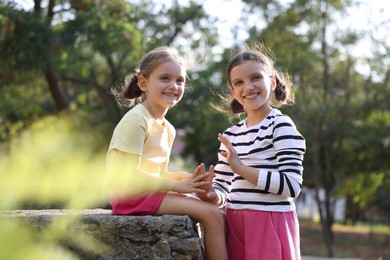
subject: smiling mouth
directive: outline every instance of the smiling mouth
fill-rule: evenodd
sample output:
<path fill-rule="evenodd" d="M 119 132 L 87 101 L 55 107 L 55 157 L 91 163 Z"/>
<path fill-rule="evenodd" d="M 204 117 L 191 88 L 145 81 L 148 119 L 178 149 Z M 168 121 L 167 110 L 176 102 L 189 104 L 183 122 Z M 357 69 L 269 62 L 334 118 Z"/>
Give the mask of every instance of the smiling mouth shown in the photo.
<path fill-rule="evenodd" d="M 179 95 L 175 93 L 173 93 L 163 92 L 164 95 L 171 97 L 176 97 Z"/>
<path fill-rule="evenodd" d="M 258 93 L 253 93 L 249 95 L 245 95 L 244 98 L 247 99 L 251 99 L 256 97 L 260 94 Z"/>

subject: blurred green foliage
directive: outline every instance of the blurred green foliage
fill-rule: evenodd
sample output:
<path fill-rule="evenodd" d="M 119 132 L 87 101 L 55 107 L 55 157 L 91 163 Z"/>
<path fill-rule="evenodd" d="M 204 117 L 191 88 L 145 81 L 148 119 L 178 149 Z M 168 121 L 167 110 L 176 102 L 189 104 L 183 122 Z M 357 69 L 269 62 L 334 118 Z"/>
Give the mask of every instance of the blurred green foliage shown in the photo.
<path fill-rule="evenodd" d="M 92 237 L 82 233 L 72 233 L 70 239 L 68 230 L 77 228 L 78 221 L 82 214 L 66 214 L 54 217 L 52 223 L 43 230 L 37 231 L 27 225 L 19 223 L 10 210 L 19 210 L 27 207 L 40 208 L 46 208 L 49 204 L 62 209 L 80 210 L 91 208 L 104 207 L 108 205 L 110 192 L 114 190 L 125 190 L 129 192 L 134 192 L 158 189 L 158 183 L 151 183 L 141 177 L 126 173 L 126 167 L 121 167 L 117 173 L 113 172 L 107 173 L 105 165 L 105 150 L 98 151 L 92 148 L 99 135 L 92 129 L 85 131 L 88 127 L 83 127 L 81 132 L 77 122 L 67 115 L 62 115 L 58 117 L 49 117 L 37 121 L 28 129 L 24 130 L 21 134 L 11 141 L 8 152 L 2 154 L 0 161 L 0 195 L 3 199 L 0 203 L 0 238 L 1 244 L 0 259 L 77 259 L 60 245 L 66 239 L 80 246 L 85 250 L 96 252 L 107 249 Z"/>
<path fill-rule="evenodd" d="M 2 181 L 0 183 L 0 196 L 4 197 L 0 204 L 0 238 L 1 244 L 0 259 L 78 259 L 59 244 L 66 238 L 68 228 L 76 222 L 79 217 L 78 215 L 70 215 L 54 218 L 52 223 L 45 230 L 37 231 L 25 224 L 21 224 L 17 218 L 7 216 L 11 210 L 23 208 L 26 203 L 42 207 L 55 204 L 67 209 L 83 209 L 103 205 L 108 202 L 109 184 L 105 170 L 103 154 L 94 152 L 91 144 L 93 140 L 93 134 L 80 133 L 70 119 L 63 117 L 50 117 L 36 121 L 29 129 L 24 130 L 20 136 L 16 136 L 10 143 L 9 149 L 5 154 L 4 150 L 0 159 L 0 173 Z M 80 240 L 83 247 L 90 250 L 97 250 L 102 247 L 91 237 L 79 234 L 73 234 L 72 240 Z"/>

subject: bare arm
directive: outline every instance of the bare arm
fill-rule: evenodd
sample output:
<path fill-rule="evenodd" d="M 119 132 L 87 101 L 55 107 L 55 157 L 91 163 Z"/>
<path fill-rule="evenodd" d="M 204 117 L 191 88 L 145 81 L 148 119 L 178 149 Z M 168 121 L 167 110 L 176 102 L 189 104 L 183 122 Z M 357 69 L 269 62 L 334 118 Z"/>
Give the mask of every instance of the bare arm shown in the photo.
<path fill-rule="evenodd" d="M 160 174 L 161 177 L 166 179 L 179 181 L 180 180 L 187 178 L 192 176 L 192 174 L 184 171 L 175 172 L 167 171 L 168 167 L 166 163 L 161 166 L 162 171 Z"/>
<path fill-rule="evenodd" d="M 139 155 L 121 152 L 116 150 L 113 155 L 108 166 L 110 177 L 109 179 L 110 185 L 116 193 L 130 196 L 139 194 L 145 192 L 172 191 L 182 193 L 202 192 L 203 190 L 197 187 L 208 184 L 208 181 L 200 181 L 205 178 L 206 174 L 202 171 L 199 165 L 192 174 L 185 175 L 186 177 L 179 180 L 161 178 L 157 175 L 153 175 L 143 171 L 138 168 L 140 157 Z"/>

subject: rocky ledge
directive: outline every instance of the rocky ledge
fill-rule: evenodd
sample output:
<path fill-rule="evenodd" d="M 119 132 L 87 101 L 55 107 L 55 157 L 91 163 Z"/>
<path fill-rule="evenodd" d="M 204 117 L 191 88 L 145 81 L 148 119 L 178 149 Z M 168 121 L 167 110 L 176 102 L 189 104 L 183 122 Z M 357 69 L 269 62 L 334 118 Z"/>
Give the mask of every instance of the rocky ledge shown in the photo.
<path fill-rule="evenodd" d="M 127 259 L 135 260 L 140 259 L 144 260 L 151 259 L 179 259 L 202 259 L 202 242 L 197 231 L 195 223 L 187 216 L 163 215 L 165 216 L 117 216 L 111 215 L 111 211 L 106 209 L 90 209 L 86 210 L 19 210 L 4 212 L 0 215 L 8 217 L 19 218 L 22 223 L 30 225 L 37 230 L 44 230 L 50 224 L 57 219 L 64 216 L 76 217 L 76 221 L 68 228 L 66 238 L 62 244 L 73 252 L 81 259 L 94 259 L 104 260 L 108 259 L 121 260 Z M 81 245 L 84 241 L 80 241 L 80 235 L 84 234 L 94 238 L 108 248 L 108 250 L 101 250 L 100 253 L 88 251 Z"/>

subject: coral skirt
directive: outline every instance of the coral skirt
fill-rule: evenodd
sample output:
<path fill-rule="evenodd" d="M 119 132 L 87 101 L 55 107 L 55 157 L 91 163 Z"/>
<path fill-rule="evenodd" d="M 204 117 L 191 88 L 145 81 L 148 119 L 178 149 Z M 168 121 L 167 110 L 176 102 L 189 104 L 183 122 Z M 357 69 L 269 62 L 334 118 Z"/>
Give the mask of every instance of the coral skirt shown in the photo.
<path fill-rule="evenodd" d="M 131 198 L 119 198 L 121 199 L 111 197 L 110 202 L 111 200 L 112 214 L 115 215 L 137 215 L 141 216 L 148 215 L 155 215 L 159 208 L 167 192 L 159 192 L 157 193 L 151 193 L 144 196 L 139 196 Z"/>

